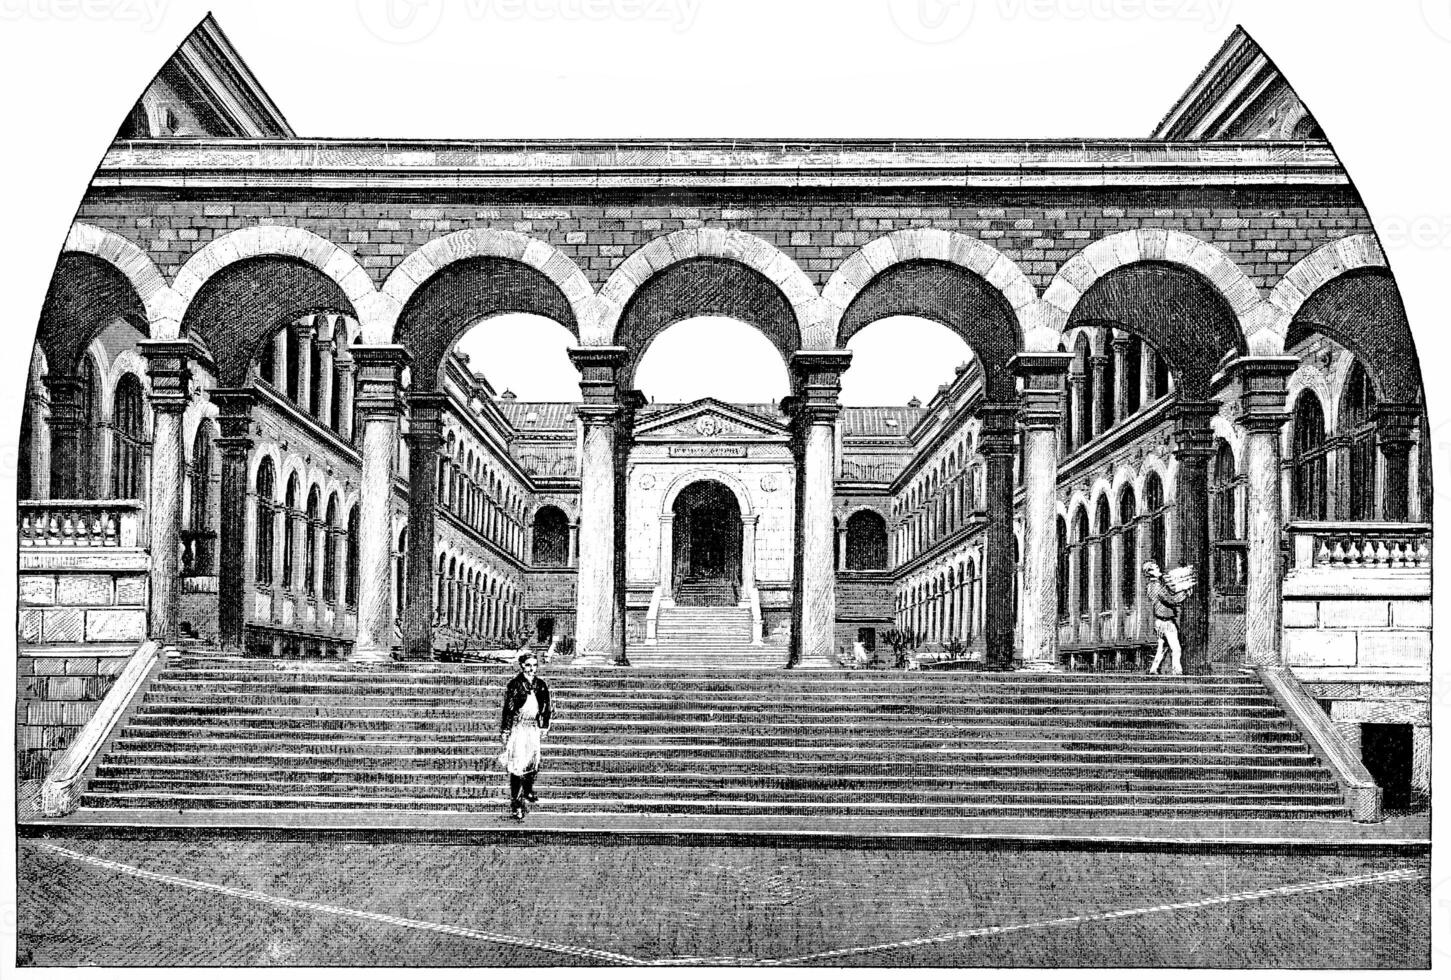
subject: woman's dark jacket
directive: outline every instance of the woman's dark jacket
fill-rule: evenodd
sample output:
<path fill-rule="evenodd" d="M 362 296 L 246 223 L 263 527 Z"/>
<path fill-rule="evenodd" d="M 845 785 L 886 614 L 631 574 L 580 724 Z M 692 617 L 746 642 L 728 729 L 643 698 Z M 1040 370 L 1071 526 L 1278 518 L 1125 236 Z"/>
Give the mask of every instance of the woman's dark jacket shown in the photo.
<path fill-rule="evenodd" d="M 541 678 L 535 678 L 532 684 L 522 674 L 518 674 L 508 684 L 504 693 L 501 726 L 501 732 L 506 734 L 512 730 L 516 718 L 531 691 L 535 694 L 538 705 L 537 725 L 546 730 L 550 724 L 551 710 L 550 695 L 547 683 Z"/>

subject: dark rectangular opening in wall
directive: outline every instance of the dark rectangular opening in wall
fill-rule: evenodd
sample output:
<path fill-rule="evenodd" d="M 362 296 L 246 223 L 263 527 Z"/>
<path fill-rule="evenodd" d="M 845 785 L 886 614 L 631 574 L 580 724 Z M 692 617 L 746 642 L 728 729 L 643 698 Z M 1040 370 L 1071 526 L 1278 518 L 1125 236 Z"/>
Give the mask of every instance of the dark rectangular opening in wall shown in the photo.
<path fill-rule="evenodd" d="M 544 643 L 549 643 L 553 637 L 555 621 L 553 617 L 540 617 L 537 621 L 537 642 Z"/>
<path fill-rule="evenodd" d="M 858 629 L 858 642 L 862 643 L 865 650 L 869 652 L 875 652 L 876 629 L 871 627 L 862 627 Z"/>
<path fill-rule="evenodd" d="M 1366 768 L 1383 791 L 1383 806 L 1388 809 L 1405 809 L 1412 805 L 1413 726 L 1409 724 L 1364 723 L 1362 727 L 1362 759 Z"/>

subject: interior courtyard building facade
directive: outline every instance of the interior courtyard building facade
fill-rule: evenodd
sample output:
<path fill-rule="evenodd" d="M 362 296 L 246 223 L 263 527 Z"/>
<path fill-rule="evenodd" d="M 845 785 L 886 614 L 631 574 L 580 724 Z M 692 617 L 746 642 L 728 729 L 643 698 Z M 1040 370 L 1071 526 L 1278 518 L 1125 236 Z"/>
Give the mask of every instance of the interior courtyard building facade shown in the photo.
<path fill-rule="evenodd" d="M 1399 294 L 1362 202 L 1305 108 L 1251 40 L 1237 32 L 1147 139 L 1008 142 L 660 141 L 543 143 L 300 139 L 212 21 L 204 22 L 157 77 L 105 156 L 65 240 L 39 323 L 20 430 L 21 686 L 39 692 L 24 663 L 86 656 L 88 692 L 104 692 L 107 664 L 147 638 L 256 656 L 410 660 L 572 638 L 578 663 L 659 663 L 716 628 L 719 653 L 797 669 L 836 667 L 856 646 L 889 662 L 894 639 L 926 665 L 944 659 L 1018 670 L 1143 670 L 1157 640 L 1142 565 L 1193 566 L 1197 584 L 1180 615 L 1188 673 L 1287 666 L 1351 742 L 1392 760 L 1408 793 L 1429 790 L 1431 459 L 1419 365 Z M 673 325 L 698 316 L 729 316 L 761 331 L 789 370 L 789 395 L 771 403 L 655 402 L 634 381 L 650 344 Z M 892 316 L 922 317 L 959 336 L 972 352 L 926 402 L 870 407 L 841 404 L 853 336 Z M 568 329 L 580 393 L 576 402 L 529 402 L 497 389 L 486 358 L 459 354 L 457 339 L 487 318 L 525 312 Z M 84 706 L 25 737 L 40 756 L 85 720 Z"/>

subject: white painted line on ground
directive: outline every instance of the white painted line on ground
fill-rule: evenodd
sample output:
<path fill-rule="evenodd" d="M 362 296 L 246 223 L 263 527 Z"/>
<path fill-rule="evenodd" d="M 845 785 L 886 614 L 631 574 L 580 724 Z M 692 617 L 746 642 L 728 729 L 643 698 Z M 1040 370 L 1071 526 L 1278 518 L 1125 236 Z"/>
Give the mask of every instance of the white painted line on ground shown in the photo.
<path fill-rule="evenodd" d="M 153 872 L 38 841 L 35 845 L 75 861 L 156 882 L 285 908 L 366 920 L 386 925 L 443 934 L 460 938 L 589 958 L 622 965 L 647 966 L 791 966 L 844 957 L 907 949 L 995 935 L 1207 908 L 1216 906 L 1425 879 L 1430 873 L 1421 869 L 1407 868 L 1236 893 L 1194 900 L 1021 923 L 975 928 L 937 935 L 855 947 L 846 947 L 779 959 L 734 957 L 685 957 L 648 960 L 590 948 L 495 934 L 471 929 L 324 904 L 288 899 L 252 891 Z"/>
<path fill-rule="evenodd" d="M 163 874 L 88 855 L 51 844 L 36 843 L 40 847 L 75 861 L 167 885 L 218 894 L 277 907 L 365 920 L 396 927 L 438 933 L 455 937 L 600 960 L 621 965 L 648 965 L 648 961 L 624 955 L 581 947 L 484 932 L 467 928 L 405 918 L 374 912 L 283 898 L 253 891 Z"/>
<path fill-rule="evenodd" d="M 1193 910 L 1216 906 L 1374 885 L 1417 880 L 1429 877 L 1428 871 L 1409 868 L 1231 894 L 1196 900 L 1014 924 L 977 928 L 928 937 L 826 951 L 772 961 L 770 965 L 800 965 L 826 959 L 897 950 L 974 938 L 1038 929 L 1105 921 L 1170 912 Z M 687 961 L 671 960 L 671 964 L 688 965 Z"/>

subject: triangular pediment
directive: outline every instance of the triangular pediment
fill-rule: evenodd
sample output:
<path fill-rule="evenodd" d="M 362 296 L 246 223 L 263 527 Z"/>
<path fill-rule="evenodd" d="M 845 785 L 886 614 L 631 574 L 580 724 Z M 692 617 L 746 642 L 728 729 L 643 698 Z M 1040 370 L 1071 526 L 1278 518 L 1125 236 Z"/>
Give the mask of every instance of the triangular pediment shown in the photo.
<path fill-rule="evenodd" d="M 637 440 L 674 440 L 707 441 L 772 440 L 785 438 L 788 434 L 785 425 L 712 398 L 706 398 L 670 409 L 637 423 L 634 434 Z"/>

